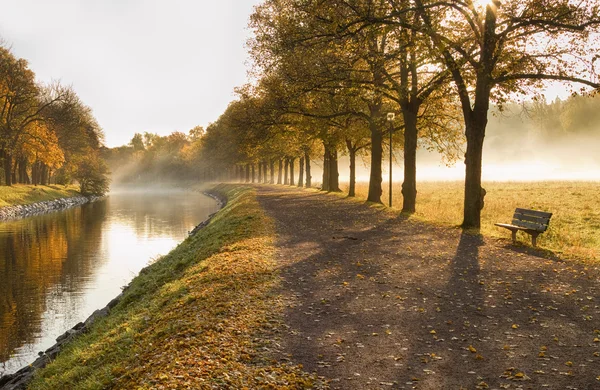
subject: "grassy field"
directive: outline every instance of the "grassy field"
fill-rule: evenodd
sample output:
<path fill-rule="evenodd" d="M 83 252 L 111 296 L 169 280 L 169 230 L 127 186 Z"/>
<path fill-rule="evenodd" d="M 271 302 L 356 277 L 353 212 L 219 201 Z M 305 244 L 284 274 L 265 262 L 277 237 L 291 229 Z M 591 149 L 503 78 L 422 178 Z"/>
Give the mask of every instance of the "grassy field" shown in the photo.
<path fill-rule="evenodd" d="M 535 209 L 554 213 L 548 231 L 538 237 L 538 246 L 554 252 L 558 255 L 586 260 L 600 260 L 600 182 L 489 182 L 482 184 L 487 192 L 482 217 L 481 232 L 485 235 L 510 239 L 510 231 L 493 226 L 495 222 L 510 223 L 515 207 Z M 462 222 L 463 200 L 463 182 L 424 182 L 418 184 L 417 209 L 415 217 L 445 225 L 458 225 Z M 393 189 L 393 207 L 402 208 L 401 184 L 397 183 Z M 357 197 L 367 198 L 368 183 L 357 183 Z M 520 242 L 531 244 L 530 236 L 520 231 L 517 235 Z M 383 203 L 387 205 L 388 197 L 387 183 L 384 183 Z"/>
<path fill-rule="evenodd" d="M 273 291 L 280 286 L 274 260 L 274 225 L 258 204 L 251 188 L 220 186 L 219 191 L 227 196 L 228 203 L 207 226 L 188 238 L 175 249 L 140 272 L 125 291 L 123 298 L 107 317 L 96 322 L 91 330 L 69 344 L 52 364 L 37 373 L 30 389 L 98 389 L 107 388 L 130 389 L 184 388 L 202 389 L 285 388 L 317 388 L 317 380 L 297 366 L 275 362 L 269 355 L 271 337 L 264 336 L 279 329 L 283 305 Z"/>
<path fill-rule="evenodd" d="M 18 205 L 28 204 L 61 198 L 77 196 L 81 194 L 77 191 L 78 186 L 72 185 L 67 187 L 59 185 L 39 186 L 17 184 L 12 186 L 0 186 L 0 207 Z"/>

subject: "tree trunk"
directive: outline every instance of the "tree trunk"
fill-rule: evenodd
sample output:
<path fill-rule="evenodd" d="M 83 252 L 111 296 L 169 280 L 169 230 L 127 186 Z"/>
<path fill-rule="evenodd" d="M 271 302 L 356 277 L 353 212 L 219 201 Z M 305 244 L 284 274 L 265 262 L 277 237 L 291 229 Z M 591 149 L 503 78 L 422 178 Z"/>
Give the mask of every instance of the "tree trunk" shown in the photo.
<path fill-rule="evenodd" d="M 403 116 L 405 124 L 404 141 L 404 180 L 402 185 L 403 205 L 402 212 L 414 213 L 416 208 L 416 198 L 417 194 L 416 183 L 416 157 L 418 132 L 417 125 L 417 114 L 409 109 L 403 109 Z"/>
<path fill-rule="evenodd" d="M 298 183 L 298 187 L 302 187 L 303 186 L 304 178 L 304 157 L 300 157 L 299 162 L 299 172 Z"/>
<path fill-rule="evenodd" d="M 19 182 L 23 184 L 30 184 L 30 181 L 27 170 L 27 159 L 25 158 L 20 158 L 19 161 L 18 174 L 19 178 Z"/>
<path fill-rule="evenodd" d="M 347 140 L 347 146 L 349 154 L 350 166 L 349 186 L 348 195 L 350 197 L 355 197 L 356 177 L 356 149 L 352 146 L 351 142 Z"/>
<path fill-rule="evenodd" d="M 43 164 L 41 164 L 41 185 L 47 185 L 48 183 L 48 169 L 47 165 Z"/>
<path fill-rule="evenodd" d="M 267 173 L 268 169 L 268 164 L 266 160 L 264 160 L 263 163 L 263 183 L 267 184 L 269 182 Z"/>
<path fill-rule="evenodd" d="M 289 178 L 288 174 L 289 172 L 289 158 L 286 157 L 285 159 L 284 168 L 284 185 L 288 185 L 289 183 Z"/>
<path fill-rule="evenodd" d="M 383 152 L 382 139 L 383 135 L 379 127 L 374 123 L 370 124 L 371 138 L 371 163 L 370 172 L 369 189 L 367 201 L 378 203 L 382 203 L 381 199 L 382 191 L 382 158 Z"/>
<path fill-rule="evenodd" d="M 306 185 L 305 183 L 306 188 L 311 188 L 312 184 L 311 179 L 312 179 L 311 172 L 310 155 L 309 157 L 308 151 L 305 151 L 305 155 L 306 173 Z"/>
<path fill-rule="evenodd" d="M 250 182 L 250 164 L 246 164 L 246 177 L 245 182 L 248 183 Z"/>
<path fill-rule="evenodd" d="M 329 173 L 328 177 L 329 181 L 329 191 L 334 192 L 341 192 L 341 189 L 339 187 L 339 178 L 338 159 L 337 148 L 331 147 L 329 150 Z"/>
<path fill-rule="evenodd" d="M 329 191 L 329 175 L 330 171 L 329 166 L 329 159 L 330 157 L 329 148 L 324 142 L 324 147 L 323 168 L 322 183 L 321 190 L 324 191 Z"/>
<path fill-rule="evenodd" d="M 18 183 L 17 178 L 17 173 L 18 163 L 17 161 L 13 161 L 12 167 L 12 171 L 11 176 L 13 185 Z"/>
<path fill-rule="evenodd" d="M 277 184 L 282 184 L 282 178 L 283 164 L 283 160 L 281 159 L 279 159 L 278 164 L 278 175 Z"/>
<path fill-rule="evenodd" d="M 275 164 L 274 160 L 271 159 L 270 162 L 270 179 L 269 183 L 272 184 L 276 183 L 275 182 L 275 178 L 274 180 L 275 174 Z"/>
<path fill-rule="evenodd" d="M 259 160 L 258 165 L 258 171 L 257 182 L 260 183 L 262 182 L 262 164 Z"/>
<path fill-rule="evenodd" d="M 255 183 L 256 179 L 255 165 L 253 162 L 251 165 L 251 183 Z"/>
<path fill-rule="evenodd" d="M 294 168 L 295 163 L 295 159 L 296 158 L 292 157 L 289 159 L 290 177 L 289 185 L 293 186 L 295 185 Z"/>
<path fill-rule="evenodd" d="M 4 155 L 4 169 L 5 185 L 7 186 L 11 186 L 12 184 L 12 157 L 9 153 L 5 152 Z"/>
<path fill-rule="evenodd" d="M 481 186 L 482 160 L 482 154 L 486 122 L 478 123 L 474 120 L 466 124 L 467 148 L 465 156 L 465 163 L 466 167 L 465 182 L 464 215 L 462 226 L 464 228 L 480 228 L 481 209 L 483 208 L 484 202 L 485 191 Z"/>

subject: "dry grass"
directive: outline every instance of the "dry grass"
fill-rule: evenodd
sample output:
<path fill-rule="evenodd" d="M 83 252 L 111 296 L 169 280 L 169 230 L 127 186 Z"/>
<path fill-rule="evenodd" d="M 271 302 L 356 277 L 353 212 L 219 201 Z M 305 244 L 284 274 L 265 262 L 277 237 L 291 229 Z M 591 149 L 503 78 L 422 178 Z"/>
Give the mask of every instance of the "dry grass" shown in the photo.
<path fill-rule="evenodd" d="M 44 186 L 40 185 L 36 186 L 30 185 L 17 184 L 12 186 L 0 186 L 0 207 L 18 205 L 29 204 L 49 200 L 68 197 L 72 197 L 82 195 L 77 191 L 78 187 L 73 185 L 65 187 L 66 186 L 54 185 Z"/>
<path fill-rule="evenodd" d="M 564 256 L 590 260 L 600 260 L 600 182 L 574 182 L 544 181 L 542 182 L 489 182 L 482 184 L 487 192 L 482 217 L 481 231 L 484 235 L 505 238 L 510 238 L 510 231 L 493 226 L 497 222 L 510 223 L 515 208 L 520 207 L 552 212 L 553 214 L 548 231 L 539 237 L 538 244 L 541 248 L 547 249 Z M 462 182 L 424 182 L 418 184 L 417 211 L 415 217 L 445 225 L 459 225 L 462 221 L 464 191 Z M 398 209 L 402 208 L 401 184 L 397 183 L 393 189 L 393 206 Z M 358 197 L 366 198 L 368 190 L 368 183 L 357 183 L 356 193 Z M 531 243 L 530 236 L 520 232 L 517 238 L 523 242 Z M 388 204 L 387 183 L 384 183 L 384 194 L 382 201 Z"/>

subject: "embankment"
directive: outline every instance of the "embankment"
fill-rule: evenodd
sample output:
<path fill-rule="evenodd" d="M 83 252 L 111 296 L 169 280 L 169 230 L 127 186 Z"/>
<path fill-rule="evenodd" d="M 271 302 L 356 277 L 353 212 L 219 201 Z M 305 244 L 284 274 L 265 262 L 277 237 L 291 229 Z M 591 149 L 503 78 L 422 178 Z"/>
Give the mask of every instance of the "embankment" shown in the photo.
<path fill-rule="evenodd" d="M 76 196 L 74 197 L 70 197 L 44 201 L 30 204 L 7 206 L 0 208 L 0 221 L 17 219 L 26 217 L 60 210 L 84 204 L 98 199 L 101 197 L 94 197 Z"/>
<path fill-rule="evenodd" d="M 274 261 L 274 225 L 258 205 L 253 188 L 221 185 L 211 192 L 228 201 L 208 224 L 190 236 L 171 252 L 141 271 L 125 290 L 117 303 L 111 303 L 107 316 L 97 318 L 86 330 L 62 346 L 56 360 L 36 372 L 29 388 L 35 389 L 130 388 L 166 388 L 177 387 L 200 388 L 283 388 L 320 388 L 320 379 L 302 371 L 301 367 L 273 361 L 270 352 L 281 328 L 282 302 L 274 292 L 281 282 Z"/>

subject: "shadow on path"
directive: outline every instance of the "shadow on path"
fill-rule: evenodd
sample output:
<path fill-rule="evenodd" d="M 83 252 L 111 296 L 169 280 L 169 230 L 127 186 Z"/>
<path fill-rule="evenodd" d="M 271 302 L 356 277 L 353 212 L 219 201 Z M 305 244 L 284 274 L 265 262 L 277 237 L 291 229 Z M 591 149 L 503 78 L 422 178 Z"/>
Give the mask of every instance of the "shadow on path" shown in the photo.
<path fill-rule="evenodd" d="M 297 363 L 330 379 L 332 389 L 423 389 L 532 388 L 599 388 L 600 344 L 594 331 L 600 319 L 598 269 L 591 269 L 507 250 L 477 235 L 464 234 L 458 229 L 434 227 L 393 213 L 329 195 L 274 186 L 258 187 L 259 202 L 276 221 L 278 233 L 278 260 L 283 280 L 281 293 L 286 302 L 285 321 L 287 331 L 282 334 L 279 358 Z"/>

